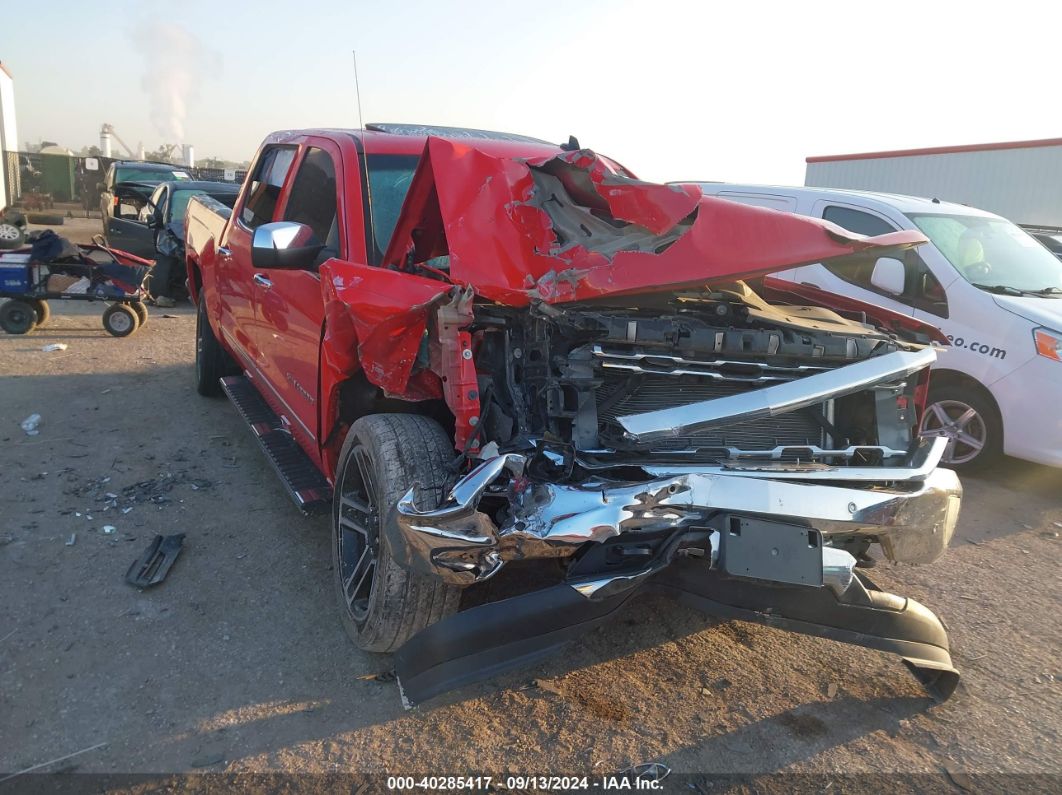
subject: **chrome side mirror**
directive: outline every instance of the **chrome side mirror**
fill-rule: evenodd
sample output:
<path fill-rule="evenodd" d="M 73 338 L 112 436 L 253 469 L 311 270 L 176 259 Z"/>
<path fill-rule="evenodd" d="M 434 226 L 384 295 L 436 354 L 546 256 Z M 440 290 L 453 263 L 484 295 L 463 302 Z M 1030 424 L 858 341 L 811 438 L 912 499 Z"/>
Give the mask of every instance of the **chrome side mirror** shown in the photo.
<path fill-rule="evenodd" d="M 319 253 L 325 247 L 317 239 L 310 227 L 304 224 L 287 221 L 281 221 L 264 224 L 253 231 L 251 254 L 252 266 L 257 269 L 283 269 L 300 270 L 312 267 Z"/>

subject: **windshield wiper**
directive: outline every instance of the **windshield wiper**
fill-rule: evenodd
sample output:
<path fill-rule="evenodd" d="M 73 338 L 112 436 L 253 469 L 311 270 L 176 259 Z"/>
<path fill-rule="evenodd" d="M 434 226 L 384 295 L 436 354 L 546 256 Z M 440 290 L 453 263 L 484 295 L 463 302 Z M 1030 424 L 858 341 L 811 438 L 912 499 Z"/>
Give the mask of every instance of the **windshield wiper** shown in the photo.
<path fill-rule="evenodd" d="M 1025 294 L 1023 290 L 1005 285 L 988 285 L 976 283 L 971 283 L 976 287 L 985 291 L 992 293 L 1019 296 Z"/>
<path fill-rule="evenodd" d="M 988 285 L 976 283 L 972 283 L 975 287 L 991 293 L 1015 296 L 1047 296 L 1059 294 L 1062 295 L 1062 288 L 1055 286 L 1051 286 L 1038 290 L 1024 290 L 1007 285 Z"/>

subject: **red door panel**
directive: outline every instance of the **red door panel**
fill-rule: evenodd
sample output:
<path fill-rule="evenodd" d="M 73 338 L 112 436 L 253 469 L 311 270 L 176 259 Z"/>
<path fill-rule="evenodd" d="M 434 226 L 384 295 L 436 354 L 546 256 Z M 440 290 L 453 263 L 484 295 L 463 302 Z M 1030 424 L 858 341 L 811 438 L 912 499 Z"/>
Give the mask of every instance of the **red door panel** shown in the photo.
<path fill-rule="evenodd" d="M 250 259 L 250 232 L 234 223 L 230 227 L 226 239 L 227 246 L 219 247 L 216 253 L 216 271 L 218 283 L 218 294 L 221 299 L 221 331 L 226 337 L 229 345 L 241 359 L 240 364 L 246 369 L 257 370 L 258 352 L 252 334 L 255 318 L 253 274 Z"/>
<path fill-rule="evenodd" d="M 318 436 L 318 360 L 321 331 L 324 319 L 324 308 L 318 275 L 308 271 L 269 270 L 257 272 L 256 290 L 259 322 L 256 327 L 256 340 L 262 363 L 261 372 L 281 406 L 281 413 L 289 420 L 293 434 L 304 436 L 315 449 Z"/>

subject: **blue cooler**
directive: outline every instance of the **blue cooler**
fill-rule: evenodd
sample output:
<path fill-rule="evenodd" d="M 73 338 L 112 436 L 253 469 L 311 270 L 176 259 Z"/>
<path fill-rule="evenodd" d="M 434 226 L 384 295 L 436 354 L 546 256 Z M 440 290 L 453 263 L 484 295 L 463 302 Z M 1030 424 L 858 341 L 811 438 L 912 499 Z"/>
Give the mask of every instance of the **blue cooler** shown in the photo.
<path fill-rule="evenodd" d="M 30 267 L 28 254 L 0 254 L 0 292 L 22 294 L 27 293 L 30 288 Z"/>

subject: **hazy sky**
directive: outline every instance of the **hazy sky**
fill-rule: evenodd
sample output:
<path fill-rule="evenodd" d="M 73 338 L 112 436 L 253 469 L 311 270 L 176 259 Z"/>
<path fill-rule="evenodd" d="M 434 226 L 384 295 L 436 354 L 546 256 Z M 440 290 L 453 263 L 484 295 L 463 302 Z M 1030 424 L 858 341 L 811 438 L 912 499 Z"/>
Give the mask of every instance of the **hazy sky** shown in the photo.
<path fill-rule="evenodd" d="M 308 126 L 356 126 L 351 50 L 357 48 L 364 121 L 420 122 L 516 131 L 560 142 L 575 133 L 583 145 L 615 157 L 641 176 L 652 180 L 707 179 L 801 184 L 807 155 L 1062 136 L 1058 106 L 1062 4 L 1039 2 L 754 2 L 543 0 L 537 2 L 300 0 L 143 2 L 53 0 L 33 6 L 31 27 L 7 34 L 0 46 L 0 59 L 15 77 L 19 140 L 53 140 L 74 149 L 97 142 L 100 123 L 110 122 L 129 145 L 184 141 L 195 145 L 198 156 L 248 160 L 266 132 Z"/>

